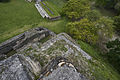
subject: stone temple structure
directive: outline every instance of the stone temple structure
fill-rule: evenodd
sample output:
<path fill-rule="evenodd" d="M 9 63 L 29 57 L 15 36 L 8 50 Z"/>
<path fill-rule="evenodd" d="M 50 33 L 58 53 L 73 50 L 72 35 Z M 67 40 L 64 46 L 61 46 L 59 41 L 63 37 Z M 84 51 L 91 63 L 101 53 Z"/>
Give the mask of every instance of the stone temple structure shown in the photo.
<path fill-rule="evenodd" d="M 92 57 L 88 55 L 85 51 L 81 49 L 79 45 L 68 35 L 65 33 L 61 33 L 57 35 L 53 32 L 47 29 L 42 27 L 38 27 L 38 28 L 31 29 L 23 33 L 8 40 L 4 42 L 0 45 L 0 57 L 2 57 L 0 61 L 0 80 L 93 80 L 94 78 L 94 76 L 92 74 L 93 70 L 89 63 L 89 61 L 92 61 Z M 14 53 L 9 53 L 12 51 L 14 51 Z"/>

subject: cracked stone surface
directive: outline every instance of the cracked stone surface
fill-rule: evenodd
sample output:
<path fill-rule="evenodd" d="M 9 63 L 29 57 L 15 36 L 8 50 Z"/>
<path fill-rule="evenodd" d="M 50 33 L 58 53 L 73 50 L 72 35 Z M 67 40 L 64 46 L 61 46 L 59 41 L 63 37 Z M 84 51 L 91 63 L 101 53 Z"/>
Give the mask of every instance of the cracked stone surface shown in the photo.
<path fill-rule="evenodd" d="M 29 56 L 30 58 L 39 62 L 42 67 L 46 66 L 51 60 L 58 56 L 61 56 L 66 58 L 70 60 L 69 61 L 73 63 L 79 71 L 80 73 L 81 71 L 83 75 L 84 73 L 86 78 L 86 75 L 88 79 L 89 77 L 91 80 L 92 76 L 88 63 L 89 60 L 92 60 L 92 57 L 87 54 L 86 52 L 81 49 L 79 45 L 75 43 L 75 42 L 70 36 L 65 33 L 61 33 L 57 35 L 52 37 L 48 40 L 45 42 L 41 44 L 40 42 L 30 43 L 19 50 L 18 51 L 19 54 L 24 54 L 25 56 Z"/>
<path fill-rule="evenodd" d="M 27 58 L 22 55 L 18 54 L 20 55 L 16 54 L 12 56 L 7 59 L 6 59 L 2 61 L 0 61 L 0 80 L 34 80 L 34 76 L 32 71 L 34 71 L 32 66 L 30 66 L 35 64 L 33 61 L 34 64 L 31 63 L 30 65 L 29 62 L 31 62 L 30 58 L 28 62 L 27 59 Z"/>
<path fill-rule="evenodd" d="M 0 61 L 0 80 L 32 80 L 36 79 L 36 75 L 39 78 L 42 73 L 49 74 L 49 69 L 51 74 L 48 76 L 44 77 L 44 80 L 82 80 L 93 79 L 93 77 L 91 73 L 92 72 L 92 68 L 90 71 L 90 66 L 88 63 L 88 61 L 92 60 L 92 57 L 87 54 L 86 52 L 81 49 L 79 45 L 75 43 L 75 42 L 70 36 L 65 33 L 60 33 L 60 34 L 48 37 L 47 40 L 43 40 L 43 42 L 38 41 L 31 42 L 18 49 L 16 55 L 14 55 L 2 61 Z M 58 63 L 53 63 L 48 64 L 51 60 L 60 56 L 66 58 L 69 62 L 74 63 L 70 66 L 74 66 L 73 65 L 76 67 L 62 66 L 62 67 L 60 66 L 56 68 L 56 64 L 58 65 Z M 63 62 L 59 64 L 60 65 L 64 64 L 64 62 Z M 45 68 L 45 67 L 49 65 L 49 67 Z M 44 68 L 46 70 L 43 72 Z M 58 75 L 55 75 L 56 74 Z"/>
<path fill-rule="evenodd" d="M 84 76 L 77 72 L 75 68 L 67 66 L 68 65 L 63 65 L 65 66 L 59 67 L 55 70 L 47 77 L 43 78 L 43 80 L 87 80 Z"/>

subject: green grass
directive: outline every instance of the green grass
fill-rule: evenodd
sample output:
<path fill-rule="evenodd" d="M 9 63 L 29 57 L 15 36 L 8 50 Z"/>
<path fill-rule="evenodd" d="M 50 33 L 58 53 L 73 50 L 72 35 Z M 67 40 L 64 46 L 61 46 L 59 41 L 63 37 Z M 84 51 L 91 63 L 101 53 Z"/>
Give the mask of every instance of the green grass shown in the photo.
<path fill-rule="evenodd" d="M 44 26 L 45 27 L 57 33 L 64 32 L 64 28 L 67 22 L 67 20 L 63 18 L 58 21 L 50 21 L 42 18 L 38 11 L 37 10 L 34 5 L 34 3 L 30 3 L 25 1 L 26 0 L 11 0 L 10 2 L 6 3 L 0 3 L 0 43 L 8 39 L 25 31 L 34 27 Z"/>
<path fill-rule="evenodd" d="M 36 8 L 35 8 L 33 3 L 29 3 L 24 0 L 11 0 L 10 2 L 6 3 L 0 3 L 0 42 L 5 41 L 3 40 L 7 40 L 5 39 L 9 37 L 7 36 L 3 36 L 5 35 L 9 35 L 14 32 L 15 32 L 16 35 L 18 33 L 14 31 L 22 32 L 17 30 L 20 29 L 23 31 L 24 31 L 23 28 L 24 27 L 27 25 L 33 25 L 42 21 L 43 21 L 42 17 L 40 15 L 37 11 Z M 10 35 L 13 36 L 15 35 Z"/>
<path fill-rule="evenodd" d="M 83 42 L 83 41 L 78 40 L 78 44 L 80 44 L 81 48 L 85 51 L 90 55 L 91 55 L 94 61 L 95 62 L 91 62 L 90 60 L 89 64 L 92 66 L 90 67 L 95 69 L 96 70 L 92 73 L 95 73 L 93 74 L 96 78 L 96 80 L 119 80 L 120 79 L 120 75 L 108 62 L 104 59 L 103 58 L 101 55 L 99 50 L 95 50 L 95 48 L 94 48 L 88 44 Z"/>
<path fill-rule="evenodd" d="M 43 25 L 46 29 L 47 28 L 52 31 L 58 34 L 58 33 L 65 32 L 65 25 L 66 25 L 68 21 L 67 20 L 63 18 L 64 19 L 61 19 L 57 21 L 42 21 L 35 24 L 29 25 L 24 25 L 23 27 L 19 28 L 19 27 L 14 29 L 14 25 L 13 28 L 12 32 L 11 30 L 10 32 L 8 28 L 8 31 L 6 28 L 7 31 L 1 34 L 0 38 L 0 42 L 2 42 L 12 37 L 24 32 L 25 31 L 32 28 L 37 27 L 41 27 L 39 26 L 43 27 Z"/>
<path fill-rule="evenodd" d="M 47 6 L 50 10 L 51 8 L 51 11 L 55 14 L 51 14 L 49 10 L 41 3 L 42 6 L 51 17 L 61 16 L 60 15 L 59 13 L 61 12 L 62 8 L 66 2 L 65 0 L 45 0 L 47 1 L 43 1 Z"/>
<path fill-rule="evenodd" d="M 64 6 L 66 2 L 66 0 L 47 0 L 47 3 L 48 1 L 51 6 L 52 4 L 52 7 L 60 13 L 62 9 L 63 5 Z"/>
<path fill-rule="evenodd" d="M 42 2 L 40 3 L 45 10 L 47 12 L 50 17 L 56 17 L 56 16 L 60 16 L 60 14 L 52 6 L 51 4 L 50 5 L 48 1 L 43 1 L 46 4 L 46 6 L 42 4 Z M 48 7 L 53 12 L 53 14 L 48 10 Z M 46 6 L 48 6 L 46 7 Z"/>
<path fill-rule="evenodd" d="M 98 52 L 94 50 L 96 49 L 92 47 L 88 44 L 80 40 L 77 40 L 78 44 L 80 44 L 80 47 L 88 53 L 93 57 L 98 60 L 98 59 L 102 59 L 101 58 L 99 54 L 101 54 L 98 50 Z"/>
<path fill-rule="evenodd" d="M 38 26 L 45 26 L 43 27 L 47 28 L 52 31 L 58 34 L 58 33 L 65 32 L 66 28 L 65 27 L 68 22 L 69 21 L 64 18 L 61 18 L 61 19 L 57 21 L 53 21 L 43 22 L 39 23 Z"/>

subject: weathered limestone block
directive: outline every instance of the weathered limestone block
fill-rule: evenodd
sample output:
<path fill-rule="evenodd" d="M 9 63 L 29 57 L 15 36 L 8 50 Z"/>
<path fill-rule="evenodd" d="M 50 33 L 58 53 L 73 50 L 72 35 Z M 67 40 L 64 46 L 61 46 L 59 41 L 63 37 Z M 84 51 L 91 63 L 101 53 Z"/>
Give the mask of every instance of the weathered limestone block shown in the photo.
<path fill-rule="evenodd" d="M 23 33 L 10 39 L 0 44 L 0 54 L 4 54 L 12 50 L 13 50 L 13 46 L 15 46 L 17 42 L 18 41 L 19 41 L 25 38 L 25 35 Z"/>
<path fill-rule="evenodd" d="M 49 62 L 46 66 L 47 67 L 44 67 L 43 71 L 41 73 L 40 80 L 87 80 L 86 77 L 78 72 L 77 71 L 75 67 L 74 67 L 72 63 L 69 62 L 66 58 L 62 57 L 56 57 L 56 58 Z"/>
<path fill-rule="evenodd" d="M 47 77 L 43 78 L 43 80 L 87 80 L 84 76 L 77 72 L 75 68 L 67 66 L 68 65 L 63 65 L 65 66 L 59 67 L 55 70 Z"/>
<path fill-rule="evenodd" d="M 33 40 L 34 42 L 34 39 L 38 38 L 38 40 L 40 40 L 44 38 L 49 35 L 49 31 L 47 29 L 43 28 L 34 28 L 36 29 L 32 29 L 30 30 L 25 32 L 24 35 L 25 33 L 25 38 L 20 41 L 18 41 L 16 45 L 13 47 L 15 51 L 16 50 L 20 48 L 28 43 L 32 42 Z"/>
<path fill-rule="evenodd" d="M 33 68 L 36 68 L 36 70 L 41 71 L 39 70 L 37 70 L 40 69 L 40 67 L 38 68 L 37 67 L 37 65 L 33 65 L 37 63 L 34 63 L 30 58 L 29 60 L 31 61 L 26 60 L 28 59 L 22 55 L 18 54 L 20 55 L 17 54 L 15 55 L 14 55 L 10 57 L 9 58 L 2 61 L 0 61 L 0 80 L 34 80 L 35 76 L 34 78 L 34 71 L 32 66 L 36 66 L 36 67 Z M 29 63 L 32 61 L 32 62 L 30 65 Z"/>

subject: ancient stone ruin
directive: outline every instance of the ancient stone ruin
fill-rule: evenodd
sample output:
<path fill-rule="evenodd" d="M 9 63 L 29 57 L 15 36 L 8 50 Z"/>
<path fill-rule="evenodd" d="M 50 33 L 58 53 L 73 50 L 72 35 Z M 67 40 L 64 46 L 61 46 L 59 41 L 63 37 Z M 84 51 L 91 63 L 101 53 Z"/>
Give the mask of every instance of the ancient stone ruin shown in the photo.
<path fill-rule="evenodd" d="M 32 29 L 23 33 L 8 40 L 0 44 L 0 54 L 4 54 L 10 52 L 11 50 L 15 50 L 23 46 L 32 41 L 36 39 L 37 41 L 42 39 L 43 38 L 47 37 L 50 33 L 50 31 L 44 28 L 40 27 L 38 28 Z"/>
<path fill-rule="evenodd" d="M 59 16 L 51 17 L 45 10 L 41 5 L 42 3 L 48 10 L 53 16 L 54 14 L 51 10 L 51 9 L 47 7 L 47 6 L 43 1 L 45 0 L 36 0 L 36 2 L 35 6 L 40 14 L 43 18 L 46 18 L 50 20 L 57 20 L 61 18 L 61 16 Z M 41 1 L 41 4 L 40 3 Z"/>
<path fill-rule="evenodd" d="M 35 6 L 40 14 L 43 18 L 51 18 L 48 14 L 42 7 L 39 3 L 36 3 Z"/>
<path fill-rule="evenodd" d="M 94 79 L 94 75 L 93 77 L 92 73 L 94 69 L 91 69 L 90 63 L 88 66 L 88 62 L 92 60 L 92 57 L 88 55 L 85 51 L 81 49 L 79 45 L 68 35 L 65 33 L 61 33 L 57 35 L 53 32 L 52 32 L 45 28 L 39 27 L 37 28 L 31 29 L 21 34 L 6 41 L 1 44 L 0 49 L 0 55 L 7 55 L 11 50 L 15 50 L 15 53 L 13 54 L 9 57 L 5 57 L 4 59 L 0 60 L 0 80 L 43 80 L 89 80 Z"/>
<path fill-rule="evenodd" d="M 42 6 L 41 4 L 43 4 L 53 16 L 54 14 L 51 9 L 47 7 L 47 5 L 43 2 L 44 0 L 24 0 L 28 2 L 35 2 L 35 6 L 38 12 L 39 12 L 42 17 L 53 21 L 53 20 L 57 20 L 61 18 L 61 16 L 55 16 L 55 17 L 51 17 L 43 7 Z M 41 3 L 41 4 L 40 3 Z"/>

